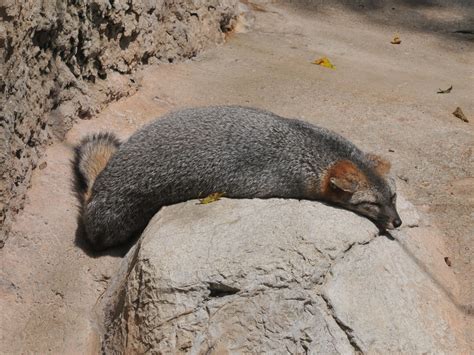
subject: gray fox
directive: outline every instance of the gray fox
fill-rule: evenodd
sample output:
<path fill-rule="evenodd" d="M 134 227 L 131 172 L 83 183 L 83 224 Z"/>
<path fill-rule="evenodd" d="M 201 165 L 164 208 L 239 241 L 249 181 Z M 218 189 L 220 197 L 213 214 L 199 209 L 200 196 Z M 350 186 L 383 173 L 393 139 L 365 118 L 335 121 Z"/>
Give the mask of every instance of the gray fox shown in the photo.
<path fill-rule="evenodd" d="M 83 225 L 86 237 L 94 249 L 100 250 L 126 242 L 143 230 L 153 215 L 163 206 L 203 197 L 215 192 L 220 192 L 231 198 L 286 198 L 318 200 L 346 208 L 367 217 L 383 229 L 398 228 L 402 223 L 396 209 L 396 194 L 394 181 L 388 176 L 390 164 L 378 156 L 364 153 L 349 141 L 335 133 L 299 120 L 281 117 L 268 111 L 238 106 L 218 106 L 187 109 L 171 113 L 143 127 L 122 144 L 111 132 L 87 137 L 76 147 L 73 165 L 77 191 L 81 204 L 80 221 Z"/>

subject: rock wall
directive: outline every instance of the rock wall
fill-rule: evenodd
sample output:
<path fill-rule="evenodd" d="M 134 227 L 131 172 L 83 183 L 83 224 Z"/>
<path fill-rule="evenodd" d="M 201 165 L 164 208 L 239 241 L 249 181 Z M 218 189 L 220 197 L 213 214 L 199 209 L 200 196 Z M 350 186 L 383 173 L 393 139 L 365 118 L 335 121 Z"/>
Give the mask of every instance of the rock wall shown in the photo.
<path fill-rule="evenodd" d="M 200 205 L 193 201 L 165 208 L 153 218 L 136 247 L 129 252 L 118 274 L 112 281 L 99 308 L 103 353 L 181 353 L 202 354 L 254 353 L 331 354 L 371 353 L 463 353 L 469 350 L 463 335 L 464 325 L 462 310 L 458 309 L 451 297 L 457 286 L 451 269 L 444 263 L 442 240 L 433 230 L 418 226 L 418 215 L 411 205 L 402 200 L 398 209 L 406 226 L 393 234 L 395 238 L 379 235 L 378 229 L 368 220 L 350 212 L 314 202 L 290 200 L 223 200 L 207 205 Z"/>
<path fill-rule="evenodd" d="M 0 3 L 0 143 L 0 246 L 4 243 L 12 216 L 21 207 L 30 178 L 45 145 L 55 136 L 61 139 L 77 118 L 89 118 L 108 102 L 132 93 L 137 85 L 132 73 L 137 65 L 158 62 L 170 63 L 176 60 L 193 57 L 209 44 L 223 41 L 224 33 L 232 29 L 236 16 L 237 0 L 131 0 L 59 1 L 7 0 Z"/>

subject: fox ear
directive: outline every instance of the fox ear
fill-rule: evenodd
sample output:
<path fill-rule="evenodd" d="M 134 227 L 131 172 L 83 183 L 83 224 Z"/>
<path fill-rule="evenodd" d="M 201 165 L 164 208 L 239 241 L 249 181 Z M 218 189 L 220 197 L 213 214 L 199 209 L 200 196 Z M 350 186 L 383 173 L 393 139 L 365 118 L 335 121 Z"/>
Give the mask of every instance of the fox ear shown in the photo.
<path fill-rule="evenodd" d="M 384 176 L 388 174 L 390 170 L 391 166 L 391 163 L 385 159 L 378 155 L 374 154 L 366 154 L 366 156 L 372 168 L 374 168 L 376 172 L 382 176 Z"/>
<path fill-rule="evenodd" d="M 337 177 L 333 177 L 331 178 L 330 179 L 330 183 L 332 188 L 335 188 L 352 194 L 353 193 L 357 190 L 359 186 L 357 182 L 353 180 L 349 179 L 345 177 L 335 178 Z"/>
<path fill-rule="evenodd" d="M 355 192 L 363 185 L 366 180 L 364 175 L 355 165 L 355 164 L 348 160 L 342 160 L 330 168 L 327 178 L 328 178 L 329 186 L 334 190 L 340 190 L 351 194 Z"/>

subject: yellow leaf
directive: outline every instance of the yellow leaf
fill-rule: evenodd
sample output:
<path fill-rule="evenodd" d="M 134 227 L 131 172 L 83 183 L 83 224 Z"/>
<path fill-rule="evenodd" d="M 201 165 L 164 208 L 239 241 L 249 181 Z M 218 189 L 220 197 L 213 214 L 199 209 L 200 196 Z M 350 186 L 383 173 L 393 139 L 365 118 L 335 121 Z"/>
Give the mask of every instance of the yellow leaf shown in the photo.
<path fill-rule="evenodd" d="M 401 42 L 401 40 L 399 36 L 397 35 L 395 35 L 393 39 L 390 43 L 393 44 L 400 44 Z"/>
<path fill-rule="evenodd" d="M 327 68 L 334 69 L 336 68 L 327 57 L 323 57 L 311 62 L 314 64 L 322 66 Z"/>
<path fill-rule="evenodd" d="M 217 193 L 213 193 L 204 198 L 200 199 L 200 204 L 207 204 L 220 200 L 224 195 L 224 193 L 216 192 Z"/>

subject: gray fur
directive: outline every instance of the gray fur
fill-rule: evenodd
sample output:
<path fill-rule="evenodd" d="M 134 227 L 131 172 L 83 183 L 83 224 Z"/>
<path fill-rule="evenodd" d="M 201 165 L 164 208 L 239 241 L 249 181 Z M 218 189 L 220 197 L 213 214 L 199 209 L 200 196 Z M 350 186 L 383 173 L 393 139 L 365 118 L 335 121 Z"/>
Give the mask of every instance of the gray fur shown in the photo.
<path fill-rule="evenodd" d="M 283 118 L 267 111 L 237 106 L 220 106 L 216 107 L 194 108 L 171 113 L 143 127 L 122 144 L 93 184 L 91 201 L 84 207 L 82 219 L 87 236 L 97 250 L 126 242 L 135 234 L 141 232 L 153 215 L 163 206 L 206 196 L 214 192 L 223 192 L 226 197 L 241 198 L 271 198 L 322 199 L 318 192 L 308 187 L 319 185 L 324 174 L 333 163 L 344 158 L 350 160 L 369 176 L 379 197 L 390 198 L 393 193 L 385 180 L 375 175 L 364 153 L 347 140 L 331 131 L 298 120 Z"/>

